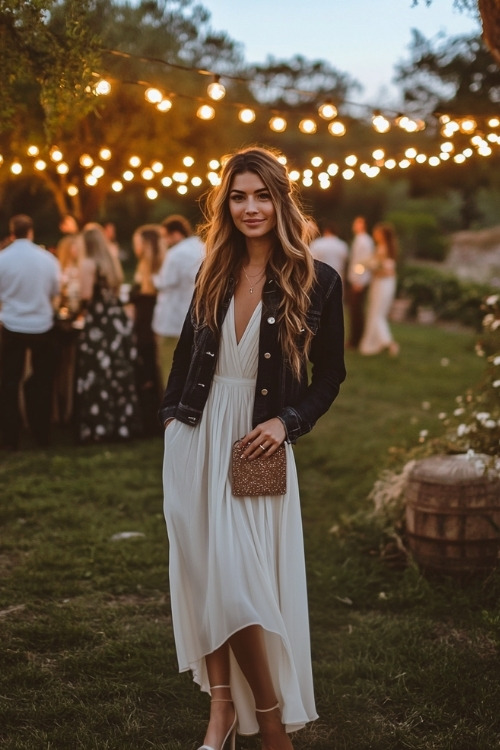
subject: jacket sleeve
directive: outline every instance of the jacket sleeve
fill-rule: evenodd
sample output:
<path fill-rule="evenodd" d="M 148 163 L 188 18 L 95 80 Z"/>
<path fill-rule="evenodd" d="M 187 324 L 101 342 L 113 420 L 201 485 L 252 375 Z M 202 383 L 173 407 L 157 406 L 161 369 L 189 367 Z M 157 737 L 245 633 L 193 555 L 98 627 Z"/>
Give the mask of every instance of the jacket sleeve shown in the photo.
<path fill-rule="evenodd" d="M 297 438 L 311 430 L 319 417 L 327 411 L 339 393 L 341 383 L 345 380 L 346 374 L 344 359 L 344 327 L 342 293 L 342 283 L 337 273 L 320 314 L 310 321 L 311 326 L 317 329 L 311 344 L 309 359 L 312 364 L 310 381 L 302 397 L 291 406 L 286 406 L 279 415 L 285 426 L 288 440 L 293 443 Z"/>
<path fill-rule="evenodd" d="M 191 362 L 194 337 L 194 330 L 191 319 L 191 307 L 186 316 L 178 342 L 174 352 L 172 365 L 159 413 L 159 418 L 162 426 L 168 418 L 175 417 L 178 405 L 181 399 L 182 394 L 187 378 Z"/>

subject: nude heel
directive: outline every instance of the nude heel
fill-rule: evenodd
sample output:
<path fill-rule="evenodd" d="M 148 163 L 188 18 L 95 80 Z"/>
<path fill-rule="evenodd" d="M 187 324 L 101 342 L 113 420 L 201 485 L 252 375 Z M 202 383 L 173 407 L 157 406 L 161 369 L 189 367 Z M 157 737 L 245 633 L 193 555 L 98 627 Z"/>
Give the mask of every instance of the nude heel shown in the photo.
<path fill-rule="evenodd" d="M 236 709 L 234 719 L 219 749 L 214 748 L 205 744 L 201 746 L 198 750 L 235 750 L 237 716 Z M 211 702 L 226 702 L 233 703 L 232 699 L 228 698 L 211 698 Z M 211 689 L 223 688 L 230 689 L 230 685 L 215 685 Z"/>

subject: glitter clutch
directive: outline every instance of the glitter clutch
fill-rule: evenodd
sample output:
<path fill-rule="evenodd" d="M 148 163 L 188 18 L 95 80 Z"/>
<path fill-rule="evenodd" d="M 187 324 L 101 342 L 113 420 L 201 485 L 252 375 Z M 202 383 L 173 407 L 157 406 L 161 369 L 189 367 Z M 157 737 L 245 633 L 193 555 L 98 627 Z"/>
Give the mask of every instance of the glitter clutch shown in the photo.
<path fill-rule="evenodd" d="M 232 493 L 236 497 L 273 496 L 286 494 L 286 451 L 284 442 L 280 445 L 276 452 L 268 456 L 264 455 L 260 458 L 250 461 L 240 458 L 245 446 L 240 441 L 235 441 L 232 450 Z"/>

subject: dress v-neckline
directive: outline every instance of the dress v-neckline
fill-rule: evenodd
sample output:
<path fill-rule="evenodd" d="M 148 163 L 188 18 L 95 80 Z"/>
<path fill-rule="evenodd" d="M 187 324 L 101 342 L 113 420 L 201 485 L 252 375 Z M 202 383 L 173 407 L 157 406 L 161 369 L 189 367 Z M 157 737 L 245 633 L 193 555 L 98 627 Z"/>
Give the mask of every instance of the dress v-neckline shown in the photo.
<path fill-rule="evenodd" d="M 260 311 L 262 304 L 262 300 L 259 300 L 238 342 L 236 331 L 235 310 L 234 295 L 231 300 L 232 326 L 232 330 L 234 335 L 236 346 L 239 347 L 244 339 L 252 324 L 257 312 Z"/>

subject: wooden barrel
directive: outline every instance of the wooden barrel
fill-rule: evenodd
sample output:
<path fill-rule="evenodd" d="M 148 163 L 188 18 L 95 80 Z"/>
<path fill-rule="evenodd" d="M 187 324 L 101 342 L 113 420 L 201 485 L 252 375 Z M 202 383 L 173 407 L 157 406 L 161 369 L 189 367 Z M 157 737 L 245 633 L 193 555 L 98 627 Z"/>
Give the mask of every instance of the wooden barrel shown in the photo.
<path fill-rule="evenodd" d="M 497 565 L 499 554 L 500 532 L 500 478 L 497 472 L 485 468 L 488 457 L 477 454 L 472 456 L 460 455 L 437 455 L 416 462 L 410 473 L 405 493 L 406 505 L 406 524 L 409 548 L 422 571 L 438 572 L 452 575 L 483 574 L 491 572 Z"/>

